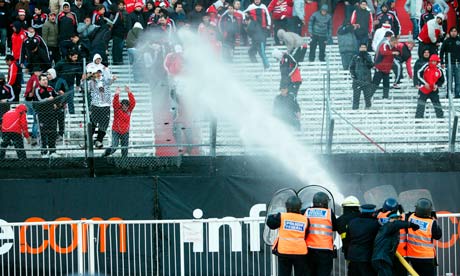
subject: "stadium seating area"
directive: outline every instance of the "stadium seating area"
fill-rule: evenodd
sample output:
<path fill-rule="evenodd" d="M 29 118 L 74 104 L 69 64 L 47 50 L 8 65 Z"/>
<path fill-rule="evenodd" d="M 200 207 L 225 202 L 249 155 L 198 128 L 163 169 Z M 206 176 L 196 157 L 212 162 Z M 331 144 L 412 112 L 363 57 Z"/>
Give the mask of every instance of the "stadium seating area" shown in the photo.
<path fill-rule="evenodd" d="M 327 55 L 330 61 L 331 82 L 330 89 L 332 113 L 335 122 L 332 153 L 357 152 L 382 152 L 377 146 L 367 140 L 357 129 L 361 131 L 382 147 L 387 152 L 426 152 L 447 151 L 449 136 L 448 101 L 445 97 L 445 86 L 441 91 L 441 103 L 446 114 L 446 119 L 436 119 L 432 105 L 428 102 L 424 119 L 415 119 L 415 109 L 417 102 L 417 91 L 412 86 L 412 81 L 405 77 L 400 90 L 390 89 L 390 99 L 381 99 L 381 89 L 376 92 L 371 110 L 365 110 L 362 102 L 360 110 L 351 110 L 351 79 L 348 71 L 342 69 L 338 47 L 336 44 L 327 47 Z M 302 131 L 296 135 L 304 144 L 309 145 L 313 152 L 324 152 L 326 139 L 324 119 L 326 115 L 324 80 L 327 68 L 325 62 L 302 62 L 301 67 L 303 82 L 299 92 L 298 100 L 302 110 Z M 137 105 L 132 117 L 130 136 L 130 156 L 154 156 L 158 152 L 155 147 L 155 132 L 171 128 L 173 122 L 154 120 L 152 109 L 152 92 L 147 84 L 136 82 L 132 79 L 130 67 L 125 53 L 125 65 L 111 65 L 111 70 L 118 78 L 116 85 L 129 85 L 135 93 Z M 253 91 L 271 113 L 273 99 L 278 93 L 280 73 L 275 60 L 270 57 L 271 69 L 264 72 L 260 63 L 250 63 L 247 53 L 247 47 L 236 47 L 232 68 L 240 79 Z M 58 151 L 63 157 L 84 156 L 84 110 L 82 93 L 77 93 L 75 97 L 76 115 L 66 114 L 66 129 L 63 141 L 58 142 Z M 250 154 L 255 152 L 240 146 L 241 142 L 238 136 L 239 131 L 227 123 L 219 121 L 217 133 L 217 145 L 227 145 L 217 147 L 217 155 Z M 210 140 L 209 121 L 194 122 L 194 130 L 200 130 L 200 143 L 207 144 Z M 28 157 L 37 157 L 40 153 L 38 148 L 28 153 Z M 209 147 L 203 147 L 200 153 L 205 156 L 210 153 Z M 269 46 L 266 53 L 268 57 L 275 46 Z M 106 146 L 110 145 L 111 136 L 109 132 L 107 136 Z M 0 72 L 7 72 L 6 65 L 1 64 Z M 95 150 L 95 156 L 101 155 L 104 150 Z M 415 63 L 417 47 L 413 51 L 413 59 Z M 14 151 L 8 151 L 9 156 L 15 156 Z M 456 98 L 453 104 L 459 104 Z"/>

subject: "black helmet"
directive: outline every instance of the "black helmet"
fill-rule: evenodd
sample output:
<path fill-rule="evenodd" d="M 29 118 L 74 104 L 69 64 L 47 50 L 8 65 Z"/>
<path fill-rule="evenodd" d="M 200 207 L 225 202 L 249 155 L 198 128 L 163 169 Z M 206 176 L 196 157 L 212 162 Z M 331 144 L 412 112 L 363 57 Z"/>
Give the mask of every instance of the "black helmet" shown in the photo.
<path fill-rule="evenodd" d="M 417 202 L 415 206 L 415 215 L 422 218 L 427 218 L 431 217 L 431 215 L 433 207 L 432 203 L 429 199 L 425 198 L 420 198 Z"/>
<path fill-rule="evenodd" d="M 385 211 L 392 211 L 392 212 L 397 210 L 398 208 L 398 203 L 396 199 L 394 198 L 387 198 L 384 202 L 382 208 Z"/>
<path fill-rule="evenodd" d="M 289 197 L 286 202 L 286 206 L 287 212 L 301 213 L 300 212 L 301 206 L 301 202 L 299 198 L 297 196 L 293 195 L 294 196 Z"/>
<path fill-rule="evenodd" d="M 317 192 L 313 197 L 313 207 L 317 207 L 328 208 L 328 206 L 329 198 L 327 194 L 323 192 Z"/>

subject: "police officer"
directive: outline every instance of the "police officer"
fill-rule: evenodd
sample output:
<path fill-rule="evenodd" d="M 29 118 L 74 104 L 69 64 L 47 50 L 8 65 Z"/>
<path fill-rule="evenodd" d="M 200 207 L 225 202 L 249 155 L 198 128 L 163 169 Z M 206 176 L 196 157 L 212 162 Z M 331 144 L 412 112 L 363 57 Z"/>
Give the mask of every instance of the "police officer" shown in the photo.
<path fill-rule="evenodd" d="M 328 195 L 323 192 L 318 192 L 313 197 L 313 207 L 307 209 L 305 215 L 309 221 L 309 229 L 307 237 L 307 244 L 308 250 L 307 259 L 308 267 L 312 276 L 330 276 L 333 265 L 333 261 L 335 250 L 333 244 L 333 231 L 337 231 L 335 214 L 333 212 L 328 206 L 329 199 Z"/>
<path fill-rule="evenodd" d="M 417 273 L 421 276 L 434 276 L 436 273 L 436 250 L 434 246 L 434 240 L 439 240 L 442 236 L 442 232 L 437 222 L 436 214 L 433 210 L 432 202 L 428 199 L 424 198 L 420 198 L 415 205 L 415 214 L 409 214 L 408 221 L 419 226 L 419 230 L 408 229 L 407 242 L 407 253 L 408 259 Z"/>
<path fill-rule="evenodd" d="M 301 202 L 297 196 L 291 196 L 286 202 L 287 213 L 281 213 L 269 215 L 267 219 L 267 226 L 271 229 L 279 229 L 278 236 L 273 246 L 273 253 L 278 256 L 278 275 L 283 276 L 291 276 L 292 267 L 294 267 L 294 276 L 301 276 L 306 274 L 306 269 L 305 256 L 307 253 L 307 248 L 305 240 L 308 227 L 308 221 L 306 217 L 300 214 Z"/>
<path fill-rule="evenodd" d="M 402 207 L 398 204 L 398 201 L 394 198 L 387 198 L 384 202 L 381 209 L 377 210 L 376 213 L 377 218 L 380 224 L 382 225 L 388 222 L 389 218 L 388 218 L 390 214 L 394 213 L 398 210 L 402 211 Z"/>
<path fill-rule="evenodd" d="M 343 213 L 337 220 L 337 231 L 340 235 L 342 240 L 342 252 L 344 253 L 345 259 L 347 259 L 348 239 L 346 231 L 351 220 L 360 216 L 360 203 L 358 199 L 354 196 L 347 196 L 342 203 L 342 207 Z"/>
<path fill-rule="evenodd" d="M 361 216 L 350 221 L 347 232 L 347 238 L 349 242 L 348 251 L 348 276 L 368 276 L 377 275 L 372 267 L 371 261 L 373 249 L 374 240 L 380 227 L 380 225 L 374 215 L 376 206 L 372 204 L 366 204 L 361 206 Z"/>
<path fill-rule="evenodd" d="M 372 265 L 375 270 L 379 276 L 391 276 L 395 275 L 393 270 L 393 266 L 396 262 L 400 262 L 395 258 L 395 254 L 399 241 L 399 233 L 400 229 L 407 228 L 417 229 L 420 227 L 416 224 L 410 223 L 407 221 L 400 221 L 401 217 L 399 212 L 394 212 L 388 216 L 388 221 L 380 227 L 374 242 L 374 247 L 372 257 Z"/>

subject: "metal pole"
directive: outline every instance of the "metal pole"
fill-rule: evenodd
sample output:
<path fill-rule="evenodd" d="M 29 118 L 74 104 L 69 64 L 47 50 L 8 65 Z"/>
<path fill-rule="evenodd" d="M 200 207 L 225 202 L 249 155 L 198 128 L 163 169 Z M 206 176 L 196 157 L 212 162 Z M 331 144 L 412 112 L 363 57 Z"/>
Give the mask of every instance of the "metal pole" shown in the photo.
<path fill-rule="evenodd" d="M 85 77 L 84 86 L 85 91 L 84 94 L 84 98 L 85 108 L 84 106 L 85 120 L 85 155 L 87 159 L 88 165 L 90 172 L 90 177 L 94 177 L 95 176 L 94 165 L 94 152 L 92 140 L 92 127 L 89 114 L 88 85 L 87 79 Z M 86 71 L 86 58 L 83 58 L 83 73 L 86 77 L 87 72 Z"/>
<path fill-rule="evenodd" d="M 216 149 L 217 131 L 217 120 L 214 116 L 211 120 L 210 125 L 210 133 L 211 131 L 210 140 L 210 156 L 215 158 L 216 156 Z"/>
<path fill-rule="evenodd" d="M 331 111 L 331 103 L 330 86 L 331 82 L 330 63 L 330 52 L 328 49 L 328 54 L 326 60 L 327 79 L 326 80 L 326 121 L 326 127 L 328 138 L 330 135 L 331 127 L 330 123 L 331 123 L 332 116 Z"/>
<path fill-rule="evenodd" d="M 184 224 L 180 223 L 180 273 L 181 276 L 185 276 L 185 253 L 184 238 L 183 229 L 183 225 Z"/>
<path fill-rule="evenodd" d="M 327 154 L 331 154 L 332 152 L 332 143 L 333 139 L 334 125 L 335 122 L 334 119 L 331 119 L 330 124 L 330 128 L 328 133 L 328 137 L 326 151 Z"/>
<path fill-rule="evenodd" d="M 452 115 L 453 115 L 455 111 L 454 110 L 452 92 L 452 87 L 451 83 L 452 79 L 452 69 L 450 65 L 451 65 L 451 53 L 448 53 L 448 62 L 447 66 L 448 71 L 447 78 L 447 89 L 449 105 L 449 115 L 448 119 L 449 135 L 449 140 L 452 136 Z M 452 141 L 449 141 L 450 146 L 452 143 Z"/>
<path fill-rule="evenodd" d="M 95 255 L 97 248 L 95 245 L 96 239 L 95 241 L 94 229 L 95 225 L 91 223 L 89 223 L 88 225 L 87 223 L 88 229 L 88 250 L 89 254 L 88 267 L 88 271 L 90 275 L 94 275 L 95 271 Z M 96 226 L 99 227 L 101 226 Z"/>
<path fill-rule="evenodd" d="M 84 271 L 83 252 L 83 225 L 81 221 L 77 223 L 77 239 L 78 245 L 77 245 L 78 271 L 78 275 L 83 275 Z"/>
<path fill-rule="evenodd" d="M 451 153 L 455 152 L 455 147 L 456 137 L 458 122 L 458 116 L 455 116 L 454 118 L 452 132 L 452 136 L 450 136 L 450 144 L 449 148 Z"/>

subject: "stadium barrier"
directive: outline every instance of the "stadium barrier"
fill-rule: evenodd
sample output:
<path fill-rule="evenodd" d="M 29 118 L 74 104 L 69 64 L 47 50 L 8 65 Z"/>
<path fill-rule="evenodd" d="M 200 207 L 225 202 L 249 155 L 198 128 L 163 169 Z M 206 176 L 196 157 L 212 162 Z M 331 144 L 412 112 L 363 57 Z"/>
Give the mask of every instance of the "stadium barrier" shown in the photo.
<path fill-rule="evenodd" d="M 71 221 L 61 218 L 56 221 L 45 221 L 37 217 L 35 222 L 15 223 L 0 222 L 2 232 L 0 248 L 2 275 L 276 275 L 276 259 L 271 253 L 271 248 L 263 242 L 262 236 L 265 220 L 258 218 L 235 218 L 227 217 L 222 219 L 164 220 L 121 221 L 115 218 L 108 221 L 87 220 Z M 439 267 L 437 275 L 458 275 L 459 269 L 458 258 L 460 225 L 458 221 L 460 214 L 439 214 L 439 222 L 443 232 L 443 238 L 436 243 Z M 346 275 L 346 262 L 341 253 L 334 262 L 334 276 Z M 337 236 L 336 244 L 340 251 L 340 240 Z M 198 218 L 202 215 L 198 212 L 193 215 Z"/>

